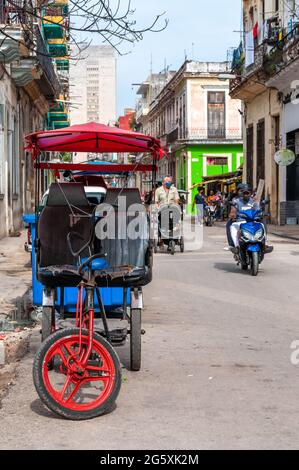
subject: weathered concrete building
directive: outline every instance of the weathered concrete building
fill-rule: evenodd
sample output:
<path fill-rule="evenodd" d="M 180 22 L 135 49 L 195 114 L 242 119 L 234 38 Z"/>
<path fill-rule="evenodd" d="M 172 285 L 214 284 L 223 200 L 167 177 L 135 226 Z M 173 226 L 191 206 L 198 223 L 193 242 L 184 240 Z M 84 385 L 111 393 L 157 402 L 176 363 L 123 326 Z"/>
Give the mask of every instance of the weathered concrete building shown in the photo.
<path fill-rule="evenodd" d="M 225 76 L 229 70 L 226 62 L 214 63 L 191 61 L 186 61 L 179 70 L 175 73 L 149 105 L 146 116 L 143 116 L 142 125 L 147 132 L 159 138 L 168 154 L 159 162 L 159 172 L 162 177 L 169 173 L 175 177 L 178 188 L 187 190 L 193 185 L 202 182 L 203 177 L 221 174 L 237 170 L 243 162 L 241 103 L 230 98 L 229 93 L 229 81 Z M 188 197 L 190 204 L 196 190 Z"/>
<path fill-rule="evenodd" d="M 24 136 L 28 133 L 45 128 L 49 103 L 59 96 L 60 86 L 56 72 L 40 27 L 27 12 L 27 7 L 22 10 L 22 4 L 18 4 L 18 11 L 14 11 L 12 5 L 2 0 L 0 4 L 0 237 L 11 235 L 21 227 L 22 222 L 21 217 L 23 213 L 31 209 L 33 205 L 33 168 L 31 159 L 24 149 Z M 25 23 L 28 28 L 23 28 Z M 19 11 L 23 12 L 21 17 Z"/>
<path fill-rule="evenodd" d="M 245 167 L 244 178 L 256 187 L 260 179 L 265 179 L 265 195 L 270 198 L 271 220 L 276 223 L 285 224 L 288 217 L 299 217 L 299 109 L 297 97 L 298 93 L 299 61 L 299 9 L 296 1 L 266 0 L 243 0 L 243 13 L 244 35 L 242 43 L 236 51 L 233 63 L 233 68 L 236 78 L 231 81 L 230 92 L 232 98 L 236 98 L 244 102 L 244 117 L 243 121 L 244 131 Z M 289 167 L 278 167 L 274 160 L 275 151 L 287 147 L 296 153 L 296 162 Z"/>

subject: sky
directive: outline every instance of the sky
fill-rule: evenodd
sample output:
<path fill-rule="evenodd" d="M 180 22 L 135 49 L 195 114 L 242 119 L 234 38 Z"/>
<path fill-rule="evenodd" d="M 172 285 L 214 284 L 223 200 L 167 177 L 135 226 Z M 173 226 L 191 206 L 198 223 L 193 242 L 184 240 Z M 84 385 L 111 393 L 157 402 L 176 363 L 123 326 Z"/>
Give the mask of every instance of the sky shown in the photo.
<path fill-rule="evenodd" d="M 222 61 L 226 60 L 228 48 L 239 46 L 240 34 L 236 31 L 240 31 L 241 0 L 133 0 L 133 5 L 136 9 L 136 20 L 142 24 L 147 24 L 155 15 L 166 11 L 165 17 L 169 20 L 167 29 L 159 33 L 146 33 L 143 40 L 132 47 L 123 45 L 122 49 L 132 51 L 127 55 L 118 57 L 118 114 L 122 114 L 125 107 L 135 107 L 137 86 L 133 87 L 131 83 L 139 83 L 145 80 L 150 72 L 152 55 L 152 70 L 157 73 L 163 70 L 166 62 L 170 69 L 177 70 L 183 64 L 186 50 L 187 58 L 202 61 Z"/>
<path fill-rule="evenodd" d="M 241 0 L 132 0 L 132 5 L 136 10 L 135 17 L 139 25 L 148 25 L 156 15 L 165 11 L 165 16 L 169 21 L 168 27 L 162 33 L 146 33 L 143 40 L 133 46 L 123 44 L 122 51 L 131 51 L 128 55 L 118 56 L 118 114 L 122 115 L 125 107 L 135 107 L 137 86 L 132 87 L 132 83 L 139 83 L 145 80 L 150 72 L 152 55 L 152 70 L 157 73 L 163 70 L 165 62 L 173 70 L 177 70 L 183 64 L 186 50 L 187 58 L 202 61 L 222 61 L 226 60 L 228 48 L 238 46 L 240 39 L 240 34 L 236 31 L 240 31 Z M 97 40 L 93 37 L 93 44 L 98 44 Z"/>

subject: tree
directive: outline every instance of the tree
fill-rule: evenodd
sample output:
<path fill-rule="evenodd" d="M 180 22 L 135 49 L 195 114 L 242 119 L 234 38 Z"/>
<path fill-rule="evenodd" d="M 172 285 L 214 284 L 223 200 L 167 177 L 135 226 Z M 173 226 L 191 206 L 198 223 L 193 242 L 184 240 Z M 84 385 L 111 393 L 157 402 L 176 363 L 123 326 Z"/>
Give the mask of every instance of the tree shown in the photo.
<path fill-rule="evenodd" d="M 141 26 L 137 24 L 136 15 L 136 10 L 132 8 L 132 0 L 69 0 L 69 9 L 67 15 L 66 21 L 61 22 L 60 26 L 65 29 L 65 35 L 70 39 L 70 44 L 76 45 L 80 54 L 82 51 L 82 44 L 84 44 L 83 49 L 90 45 L 93 36 L 100 36 L 101 41 L 109 44 L 116 49 L 121 56 L 124 52 L 119 48 L 122 43 L 132 44 L 143 39 L 144 32 L 159 32 L 166 28 L 168 20 L 164 18 L 165 12 L 157 15 L 146 25 Z M 58 8 L 58 4 L 47 0 L 0 0 L 0 31 L 4 36 L 14 39 L 9 32 L 8 26 L 13 23 L 17 23 L 21 25 L 28 43 L 26 44 L 31 50 L 35 48 L 36 41 L 34 41 L 35 30 L 37 21 L 41 23 L 43 18 L 42 9 Z M 86 38 L 78 40 L 78 34 L 86 34 Z M 51 23 L 50 18 L 46 22 Z"/>

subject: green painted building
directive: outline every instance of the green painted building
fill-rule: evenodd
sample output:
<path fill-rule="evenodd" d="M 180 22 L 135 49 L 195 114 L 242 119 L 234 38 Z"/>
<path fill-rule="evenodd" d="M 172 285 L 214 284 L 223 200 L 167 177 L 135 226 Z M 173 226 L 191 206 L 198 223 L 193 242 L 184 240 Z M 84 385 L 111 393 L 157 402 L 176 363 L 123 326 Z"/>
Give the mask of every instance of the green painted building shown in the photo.
<path fill-rule="evenodd" d="M 176 183 L 179 189 L 190 190 L 191 186 L 202 182 L 204 177 L 223 174 L 237 170 L 243 163 L 243 147 L 242 143 L 223 143 L 219 144 L 199 143 L 194 144 L 188 144 L 175 152 L 175 163 Z M 189 209 L 197 191 L 196 187 L 190 191 L 188 202 Z"/>

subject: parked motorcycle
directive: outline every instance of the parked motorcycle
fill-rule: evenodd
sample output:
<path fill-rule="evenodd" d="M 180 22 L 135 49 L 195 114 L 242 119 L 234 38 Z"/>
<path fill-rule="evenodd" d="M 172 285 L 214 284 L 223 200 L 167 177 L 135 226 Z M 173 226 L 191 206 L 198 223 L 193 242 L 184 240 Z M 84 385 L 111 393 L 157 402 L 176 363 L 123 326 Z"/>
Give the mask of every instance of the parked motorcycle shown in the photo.
<path fill-rule="evenodd" d="M 212 227 L 216 219 L 217 211 L 217 205 L 216 201 L 215 204 L 213 201 L 212 205 L 207 205 L 205 209 L 205 218 L 204 216 L 205 225 L 208 226 Z"/>
<path fill-rule="evenodd" d="M 245 222 L 241 224 L 239 234 L 239 247 L 232 249 L 237 265 L 241 265 L 242 270 L 248 270 L 249 267 L 252 276 L 257 276 L 259 270 L 259 266 L 263 260 L 265 254 L 273 251 L 273 247 L 266 245 L 266 232 L 264 224 L 262 223 L 263 213 L 261 209 L 255 210 L 254 208 L 240 213 L 239 215 Z"/>

